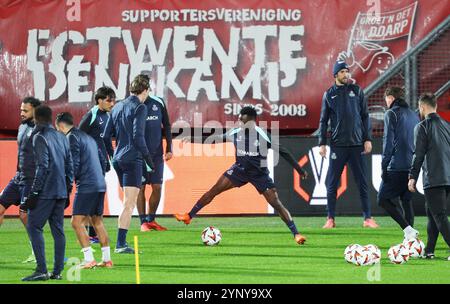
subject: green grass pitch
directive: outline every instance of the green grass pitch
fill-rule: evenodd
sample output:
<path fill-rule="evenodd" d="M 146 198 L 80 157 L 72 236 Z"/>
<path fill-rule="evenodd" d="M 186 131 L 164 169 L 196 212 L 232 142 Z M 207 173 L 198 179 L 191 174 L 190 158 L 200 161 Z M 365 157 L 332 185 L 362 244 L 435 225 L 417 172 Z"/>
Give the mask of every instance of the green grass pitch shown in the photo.
<path fill-rule="evenodd" d="M 362 283 L 370 284 L 389 283 L 450 283 L 450 261 L 446 261 L 449 254 L 446 245 L 440 237 L 437 247 L 435 260 L 414 259 L 403 265 L 395 265 L 390 263 L 387 257 L 387 252 L 390 246 L 401 242 L 403 234 L 399 227 L 388 217 L 376 217 L 381 229 L 362 229 L 362 219 L 355 217 L 337 217 L 338 228 L 330 231 L 321 229 L 324 221 L 323 217 L 296 217 L 295 221 L 299 229 L 307 238 L 307 243 L 302 247 L 295 243 L 291 234 L 279 217 L 269 217 L 196 217 L 188 227 L 168 217 L 157 219 L 161 224 L 168 227 L 169 231 L 141 233 L 138 228 L 138 219 L 134 218 L 127 238 L 131 246 L 134 234 L 139 236 L 141 284 L 175 283 L 182 284 L 193 283 L 208 284 L 231 283 L 245 284 L 268 283 L 282 284 L 293 283 Z M 7 218 L 0 229 L 0 283 L 21 283 L 20 278 L 30 274 L 34 269 L 34 265 L 20 263 L 30 254 L 30 247 L 23 227 L 18 219 Z M 57 283 L 83 284 L 104 283 L 119 283 L 134 284 L 136 280 L 134 255 L 119 255 L 112 253 L 114 268 L 74 271 L 73 266 L 65 266 L 63 281 Z M 351 243 L 367 244 L 371 243 L 379 246 L 382 252 L 382 260 L 378 270 L 369 266 L 359 267 L 346 263 L 343 257 L 344 248 Z M 220 229 L 223 236 L 222 242 L 217 246 L 209 247 L 202 244 L 200 237 L 202 229 L 211 225 Z M 69 221 L 67 218 L 65 224 L 67 241 L 66 257 L 82 259 L 82 255 Z M 45 229 L 46 252 L 51 272 L 53 242 L 47 225 Z M 108 218 L 105 223 L 115 246 L 117 218 Z M 426 242 L 426 217 L 416 217 L 416 228 L 420 231 L 422 239 Z M 97 262 L 101 257 L 100 245 L 93 245 Z M 368 279 L 368 270 L 371 275 L 372 281 Z M 80 281 L 68 281 L 69 277 Z M 47 281 L 43 284 L 56 283 Z"/>

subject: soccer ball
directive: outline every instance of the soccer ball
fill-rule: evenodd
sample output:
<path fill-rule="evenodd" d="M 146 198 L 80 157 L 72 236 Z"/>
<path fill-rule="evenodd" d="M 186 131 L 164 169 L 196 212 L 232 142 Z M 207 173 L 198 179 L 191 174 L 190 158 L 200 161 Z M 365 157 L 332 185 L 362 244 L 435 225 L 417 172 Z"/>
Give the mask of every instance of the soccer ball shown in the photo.
<path fill-rule="evenodd" d="M 362 246 L 358 244 L 352 244 L 348 246 L 347 246 L 344 251 L 344 257 L 347 262 L 355 264 L 356 260 L 355 255 L 355 250 L 360 247 Z"/>
<path fill-rule="evenodd" d="M 364 250 L 368 250 L 370 252 L 371 256 L 371 265 L 380 263 L 381 257 L 381 252 L 379 248 L 375 245 L 371 244 L 367 244 L 369 245 L 363 246 Z"/>
<path fill-rule="evenodd" d="M 418 258 L 424 255 L 425 246 L 422 240 L 415 238 L 416 239 L 406 240 L 406 238 L 403 242 L 403 245 L 408 249 L 410 257 L 414 258 Z"/>
<path fill-rule="evenodd" d="M 220 230 L 212 226 L 205 228 L 202 232 L 201 236 L 202 242 L 206 245 L 211 246 L 219 244 L 220 240 L 221 242 L 222 236 Z"/>
<path fill-rule="evenodd" d="M 365 247 L 367 246 L 362 246 L 357 248 L 356 247 L 354 255 L 355 257 L 355 262 L 354 264 L 358 266 L 365 266 L 372 265 L 372 251 L 368 248 Z"/>
<path fill-rule="evenodd" d="M 405 263 L 409 260 L 410 254 L 409 256 L 409 251 L 403 244 L 400 244 L 393 246 L 389 249 L 388 254 L 388 256 L 391 262 L 395 264 L 401 264 Z"/>

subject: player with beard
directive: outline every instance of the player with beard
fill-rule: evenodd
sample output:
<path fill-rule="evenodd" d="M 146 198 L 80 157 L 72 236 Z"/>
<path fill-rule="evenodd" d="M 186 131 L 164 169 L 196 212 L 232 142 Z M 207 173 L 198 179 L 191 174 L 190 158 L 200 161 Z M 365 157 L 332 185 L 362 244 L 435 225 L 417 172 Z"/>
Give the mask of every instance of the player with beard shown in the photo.
<path fill-rule="evenodd" d="M 331 126 L 330 155 L 329 166 L 326 178 L 328 217 L 326 223 L 323 228 L 328 229 L 335 228 L 335 214 L 337 195 L 337 187 L 345 166 L 348 162 L 359 188 L 360 196 L 364 219 L 363 227 L 375 228 L 379 227 L 371 216 L 371 207 L 368 195 L 368 189 L 366 155 L 372 151 L 370 123 L 367 102 L 363 91 L 359 86 L 348 83 L 350 77 L 348 65 L 343 61 L 337 61 L 334 65 L 333 70 L 334 84 L 323 95 L 319 129 L 320 133 L 319 137 L 320 155 L 325 159 L 327 155 L 327 132 L 329 120 Z"/>
<path fill-rule="evenodd" d="M 34 176 L 36 167 L 33 152 L 33 146 L 34 110 L 37 107 L 42 103 L 37 99 L 33 97 L 26 97 L 22 102 L 20 109 L 21 124 L 18 130 L 17 142 L 18 144 L 18 153 L 17 170 L 15 175 L 0 195 L 0 225 L 2 224 L 5 212 L 10 206 L 14 205 L 19 206 L 24 202 L 30 190 Z M 19 208 L 19 216 L 26 229 L 27 219 L 27 211 Z M 24 261 L 24 263 L 35 262 L 34 252 Z"/>

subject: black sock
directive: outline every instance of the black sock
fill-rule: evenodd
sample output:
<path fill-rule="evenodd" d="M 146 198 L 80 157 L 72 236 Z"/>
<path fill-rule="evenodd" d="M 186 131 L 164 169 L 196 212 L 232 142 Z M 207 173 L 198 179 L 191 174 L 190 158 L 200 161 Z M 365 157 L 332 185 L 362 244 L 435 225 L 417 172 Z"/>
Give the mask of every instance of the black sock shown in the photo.
<path fill-rule="evenodd" d="M 197 203 L 196 203 L 189 213 L 189 216 L 192 218 L 204 207 Z"/>
<path fill-rule="evenodd" d="M 386 210 L 387 213 L 400 225 L 402 229 L 404 229 L 409 226 L 409 224 L 406 220 L 401 211 L 399 210 L 398 206 L 393 203 L 391 199 L 385 199 L 381 198 L 380 201 L 379 205 Z"/>
<path fill-rule="evenodd" d="M 292 220 L 288 222 L 287 225 L 290 230 L 294 236 L 299 233 L 298 232 L 298 231 L 294 222 Z"/>
<path fill-rule="evenodd" d="M 414 210 L 412 205 L 412 201 L 402 201 L 402 205 L 404 212 L 404 217 L 411 227 L 414 227 Z"/>
<path fill-rule="evenodd" d="M 147 217 L 144 213 L 143 215 L 139 215 L 141 225 L 147 222 L 148 222 Z"/>
<path fill-rule="evenodd" d="M 155 216 L 157 215 L 154 214 L 148 214 L 147 217 L 147 221 L 149 222 L 153 222 L 155 220 Z"/>
<path fill-rule="evenodd" d="M 88 233 L 89 237 L 94 237 L 98 236 L 96 234 L 96 232 L 93 226 L 88 226 Z"/>
<path fill-rule="evenodd" d="M 128 230 L 129 229 L 125 229 L 119 228 L 118 231 L 117 242 L 116 247 L 119 248 L 125 247 L 127 245 L 126 238 Z"/>

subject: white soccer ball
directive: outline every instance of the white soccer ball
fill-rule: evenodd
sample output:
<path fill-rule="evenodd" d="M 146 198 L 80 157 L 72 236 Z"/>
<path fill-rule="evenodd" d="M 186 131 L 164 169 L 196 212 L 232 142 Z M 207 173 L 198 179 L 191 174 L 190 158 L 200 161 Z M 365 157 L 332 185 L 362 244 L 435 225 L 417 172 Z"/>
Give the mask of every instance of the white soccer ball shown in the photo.
<path fill-rule="evenodd" d="M 413 258 L 418 258 L 424 255 L 425 246 L 423 242 L 423 241 L 418 238 L 413 239 L 407 240 L 406 238 L 403 242 L 403 245 L 408 249 L 410 257 Z"/>
<path fill-rule="evenodd" d="M 372 251 L 364 246 L 362 246 L 355 249 L 355 265 L 360 266 L 365 266 L 372 265 Z"/>
<path fill-rule="evenodd" d="M 356 260 L 355 255 L 355 250 L 360 247 L 362 246 L 358 244 L 351 244 L 345 248 L 344 253 L 344 257 L 347 262 L 355 264 Z"/>
<path fill-rule="evenodd" d="M 409 256 L 409 251 L 403 244 L 399 244 L 391 247 L 388 252 L 388 256 L 391 262 L 395 264 L 402 264 L 406 263 L 409 259 L 410 255 Z"/>
<path fill-rule="evenodd" d="M 364 250 L 368 250 L 371 254 L 371 265 L 380 263 L 381 257 L 381 251 L 377 246 L 372 244 L 367 244 L 369 245 L 363 246 Z"/>
<path fill-rule="evenodd" d="M 201 236 L 202 242 L 206 245 L 211 246 L 219 244 L 222 238 L 222 234 L 221 234 L 220 230 L 212 226 L 205 228 L 202 232 Z"/>

